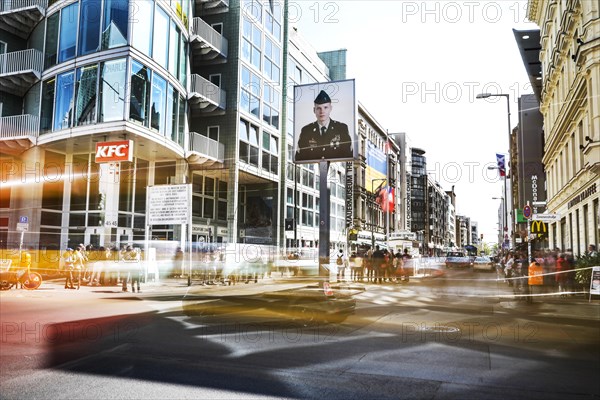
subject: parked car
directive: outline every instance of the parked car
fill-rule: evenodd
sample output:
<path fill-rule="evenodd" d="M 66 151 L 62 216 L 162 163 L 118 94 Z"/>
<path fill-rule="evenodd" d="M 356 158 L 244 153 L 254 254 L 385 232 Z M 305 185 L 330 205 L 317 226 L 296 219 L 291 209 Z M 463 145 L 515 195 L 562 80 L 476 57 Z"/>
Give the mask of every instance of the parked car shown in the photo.
<path fill-rule="evenodd" d="M 486 256 L 479 256 L 474 259 L 473 264 L 473 269 L 476 270 L 495 271 L 495 264 L 490 257 Z"/>
<path fill-rule="evenodd" d="M 445 264 L 446 268 L 460 267 L 467 268 L 473 265 L 471 258 L 463 252 L 457 251 L 448 252 L 446 256 Z"/>

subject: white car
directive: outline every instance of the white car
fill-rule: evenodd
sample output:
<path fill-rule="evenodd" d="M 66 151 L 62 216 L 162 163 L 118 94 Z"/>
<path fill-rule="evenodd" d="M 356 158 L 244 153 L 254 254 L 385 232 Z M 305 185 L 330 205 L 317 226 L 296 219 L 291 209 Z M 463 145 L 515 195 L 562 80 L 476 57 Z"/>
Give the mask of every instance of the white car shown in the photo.
<path fill-rule="evenodd" d="M 479 256 L 474 259 L 473 264 L 473 269 L 476 270 L 495 271 L 495 267 L 494 263 L 489 256 Z"/>

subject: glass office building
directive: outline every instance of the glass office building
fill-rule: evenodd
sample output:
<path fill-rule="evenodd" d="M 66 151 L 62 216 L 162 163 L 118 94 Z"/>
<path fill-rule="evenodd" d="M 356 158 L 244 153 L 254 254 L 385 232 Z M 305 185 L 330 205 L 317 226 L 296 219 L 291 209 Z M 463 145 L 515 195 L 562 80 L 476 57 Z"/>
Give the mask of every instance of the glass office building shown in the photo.
<path fill-rule="evenodd" d="M 27 221 L 24 245 L 36 248 L 61 249 L 81 243 L 99 246 L 117 246 L 146 239 L 185 240 L 183 225 L 147 225 L 147 186 L 192 183 L 192 240 L 220 243 L 253 243 L 270 246 L 278 244 L 279 215 L 278 208 L 283 41 L 282 3 L 216 0 L 82 0 L 76 1 L 0 0 L 0 161 L 2 165 L 0 215 L 0 242 L 5 249 L 19 242 L 21 233 L 17 228 Z M 133 155 L 130 161 L 96 163 L 96 144 L 131 140 Z"/>

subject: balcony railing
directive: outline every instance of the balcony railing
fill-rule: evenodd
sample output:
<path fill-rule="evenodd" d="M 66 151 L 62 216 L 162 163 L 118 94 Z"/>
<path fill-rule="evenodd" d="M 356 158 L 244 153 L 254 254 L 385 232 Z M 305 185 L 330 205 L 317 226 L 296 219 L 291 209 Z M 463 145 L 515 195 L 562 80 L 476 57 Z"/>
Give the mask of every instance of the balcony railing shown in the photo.
<path fill-rule="evenodd" d="M 43 53 L 35 49 L 29 49 L 2 54 L 0 54 L 0 75 L 17 74 L 31 71 L 40 75 L 43 67 Z"/>
<path fill-rule="evenodd" d="M 203 112 L 211 112 L 218 109 L 225 110 L 226 104 L 226 93 L 220 88 L 198 74 L 192 74 L 190 81 L 190 89 L 188 97 L 191 107 L 197 106 Z"/>
<path fill-rule="evenodd" d="M 23 38 L 27 38 L 33 29 L 43 17 L 48 4 L 48 0 L 0 0 L 0 27 Z"/>
<path fill-rule="evenodd" d="M 37 116 L 25 114 L 27 115 L 21 115 L 1 117 L 0 120 L 0 139 L 2 140 L 14 138 L 34 137 L 38 137 L 39 131 L 39 120 Z"/>
<path fill-rule="evenodd" d="M 190 132 L 189 141 L 189 147 L 191 156 L 188 156 L 188 159 L 195 164 L 211 164 L 215 162 L 223 162 L 224 158 L 224 145 L 217 141 L 195 132 Z"/>
<path fill-rule="evenodd" d="M 191 35 L 190 41 L 195 55 L 203 61 L 212 60 L 219 57 L 223 60 L 227 59 L 228 49 L 228 41 L 224 37 L 201 18 L 195 17 L 192 22 Z"/>
<path fill-rule="evenodd" d="M 36 82 L 40 79 L 43 67 L 43 54 L 39 50 L 33 49 L 0 54 L 0 89 L 13 94 L 22 95 Z"/>
<path fill-rule="evenodd" d="M 0 0 L 0 13 L 18 10 L 25 9 L 37 6 L 42 9 L 46 9 L 49 0 Z"/>

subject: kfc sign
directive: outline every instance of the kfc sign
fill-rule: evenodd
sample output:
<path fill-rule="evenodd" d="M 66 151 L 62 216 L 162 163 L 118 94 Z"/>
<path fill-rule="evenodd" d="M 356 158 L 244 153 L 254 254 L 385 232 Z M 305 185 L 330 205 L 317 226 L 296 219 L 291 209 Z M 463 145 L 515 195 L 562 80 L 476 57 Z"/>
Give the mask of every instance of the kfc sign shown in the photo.
<path fill-rule="evenodd" d="M 133 158 L 133 142 L 130 140 L 126 140 L 122 141 L 96 143 L 96 149 L 95 162 L 98 163 L 110 162 L 127 161 L 131 162 Z"/>

